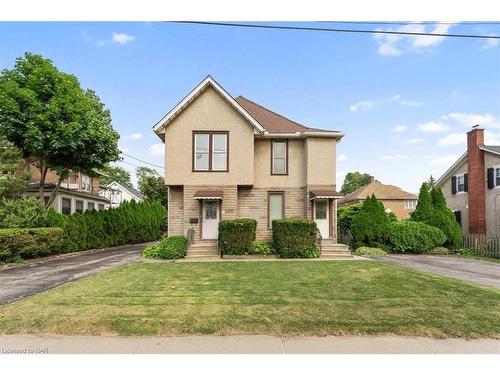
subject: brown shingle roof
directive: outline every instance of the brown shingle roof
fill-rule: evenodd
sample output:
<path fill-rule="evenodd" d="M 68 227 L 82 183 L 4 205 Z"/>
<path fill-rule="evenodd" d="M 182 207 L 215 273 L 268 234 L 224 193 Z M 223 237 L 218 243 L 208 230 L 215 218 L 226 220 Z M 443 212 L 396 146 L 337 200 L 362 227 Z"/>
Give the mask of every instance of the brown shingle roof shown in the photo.
<path fill-rule="evenodd" d="M 293 133 L 298 132 L 302 133 L 310 129 L 306 126 L 302 125 L 270 110 L 241 96 L 234 98 L 246 111 L 270 133 Z"/>
<path fill-rule="evenodd" d="M 199 190 L 198 192 L 197 190 L 193 197 L 195 199 L 223 199 L 223 191 L 219 190 Z"/>
<path fill-rule="evenodd" d="M 404 191 L 400 188 L 392 185 L 387 185 L 383 184 L 376 180 L 358 189 L 339 200 L 340 204 L 364 199 L 369 196 L 373 194 L 379 199 L 390 200 L 396 200 L 417 199 L 418 197 L 414 194 Z"/>

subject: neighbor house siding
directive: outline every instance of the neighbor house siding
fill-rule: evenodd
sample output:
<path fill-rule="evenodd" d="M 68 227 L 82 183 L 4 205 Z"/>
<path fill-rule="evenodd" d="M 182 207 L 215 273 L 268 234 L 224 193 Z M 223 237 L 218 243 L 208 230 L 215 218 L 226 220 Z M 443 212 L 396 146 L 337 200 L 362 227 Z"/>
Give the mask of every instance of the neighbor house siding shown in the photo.
<path fill-rule="evenodd" d="M 463 192 L 452 194 L 452 177 L 459 174 L 467 173 L 468 169 L 467 162 L 465 161 L 441 184 L 443 193 L 445 197 L 448 207 L 453 211 L 457 211 L 457 210 L 461 212 L 461 225 L 462 233 L 469 234 L 469 223 L 468 200 L 468 192 Z"/>
<path fill-rule="evenodd" d="M 168 192 L 168 236 L 179 235 L 184 235 L 184 226 L 183 203 L 183 187 L 169 187 Z"/>
<path fill-rule="evenodd" d="M 486 224 L 487 234 L 493 234 L 500 235 L 500 187 L 496 187 L 492 189 L 486 189 Z M 486 172 L 488 168 L 498 166 L 500 165 L 500 156 L 485 152 L 485 175 L 487 179 L 487 174 Z M 487 181 L 485 181 L 486 186 L 487 188 Z"/>

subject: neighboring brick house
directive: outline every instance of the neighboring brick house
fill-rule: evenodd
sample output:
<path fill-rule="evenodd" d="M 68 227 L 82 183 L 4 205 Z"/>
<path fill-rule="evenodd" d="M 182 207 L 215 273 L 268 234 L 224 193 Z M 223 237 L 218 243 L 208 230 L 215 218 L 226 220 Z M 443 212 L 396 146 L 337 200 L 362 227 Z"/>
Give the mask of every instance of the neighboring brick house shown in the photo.
<path fill-rule="evenodd" d="M 500 235 L 500 145 L 484 145 L 484 130 L 476 126 L 467 134 L 467 151 L 436 181 L 437 185 L 442 187 L 449 208 L 453 210 L 464 234 L 485 234 Z"/>
<path fill-rule="evenodd" d="M 340 132 L 315 129 L 299 124 L 267 109 L 241 96 L 234 98 L 223 89 L 214 79 L 208 76 L 154 126 L 154 131 L 165 143 L 166 184 L 169 188 L 168 211 L 168 235 L 188 235 L 200 247 L 214 248 L 218 234 L 218 220 L 242 217 L 257 219 L 257 239 L 270 241 L 272 237 L 271 223 L 273 219 L 285 217 L 301 217 L 315 219 L 326 247 L 327 242 L 336 243 L 336 201 L 342 196 L 336 190 L 336 145 L 344 135 Z"/>
<path fill-rule="evenodd" d="M 373 194 L 381 201 L 386 209 L 386 212 L 392 212 L 400 219 L 406 219 L 410 217 L 410 213 L 415 209 L 418 198 L 415 194 L 404 191 L 400 188 L 392 185 L 386 185 L 372 178 L 371 182 L 366 185 L 361 187 L 349 194 L 339 200 L 339 207 L 347 206 L 362 202 L 369 196 Z"/>
<path fill-rule="evenodd" d="M 102 210 L 110 207 L 110 200 L 98 195 L 100 191 L 99 176 L 103 174 L 98 172 L 95 178 L 78 172 L 70 172 L 69 178 L 63 181 L 55 198 L 51 206 L 57 211 L 64 214 L 71 214 L 77 212 L 82 213 L 89 209 Z M 40 178 L 40 171 L 34 166 L 30 164 L 29 168 L 31 175 L 31 180 L 25 192 L 29 195 L 38 195 Z M 47 202 L 52 192 L 56 187 L 59 177 L 55 171 L 49 170 L 45 178 L 44 195 L 44 200 Z"/>

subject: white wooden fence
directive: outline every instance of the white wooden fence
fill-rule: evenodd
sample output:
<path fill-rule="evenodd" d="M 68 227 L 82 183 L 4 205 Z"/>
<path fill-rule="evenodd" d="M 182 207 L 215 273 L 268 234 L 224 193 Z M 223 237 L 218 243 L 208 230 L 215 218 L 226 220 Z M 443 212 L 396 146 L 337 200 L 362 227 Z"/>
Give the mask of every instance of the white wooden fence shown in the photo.
<path fill-rule="evenodd" d="M 487 256 L 491 257 L 500 258 L 500 236 L 495 235 L 473 234 L 463 235 L 463 247 L 473 249 L 483 256 Z"/>

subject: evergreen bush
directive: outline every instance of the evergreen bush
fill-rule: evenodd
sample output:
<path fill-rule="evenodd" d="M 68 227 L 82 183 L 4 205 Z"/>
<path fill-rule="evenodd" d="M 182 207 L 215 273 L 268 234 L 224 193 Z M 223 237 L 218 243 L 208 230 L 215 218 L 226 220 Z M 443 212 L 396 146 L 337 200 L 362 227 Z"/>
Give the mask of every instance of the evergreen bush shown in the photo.
<path fill-rule="evenodd" d="M 316 244 L 317 236 L 317 227 L 315 221 L 298 218 L 294 219 L 290 218 L 286 219 L 273 220 L 272 224 L 273 234 L 273 246 L 279 256 L 283 258 L 313 258 L 319 256 L 319 250 Z"/>
<path fill-rule="evenodd" d="M 399 222 L 395 222 L 390 225 L 389 241 L 390 247 L 393 252 L 409 252 L 424 253 L 442 245 L 446 241 L 446 237 L 442 230 L 421 222 L 407 221 L 403 221 Z"/>
<path fill-rule="evenodd" d="M 351 230 L 355 248 L 363 246 L 384 248 L 388 237 L 390 225 L 389 217 L 386 213 L 383 204 L 373 195 L 365 199 L 361 208 L 352 219 Z"/>
<path fill-rule="evenodd" d="M 58 253 L 60 251 L 63 234 L 62 228 L 9 228 L 7 229 L 0 229 L 0 261 L 4 262 L 15 261 L 24 259 L 40 257 Z"/>
<path fill-rule="evenodd" d="M 221 250 L 222 254 L 231 255 L 240 255 L 249 253 L 256 236 L 256 229 L 257 223 L 255 219 L 240 218 L 242 219 L 221 220 L 219 223 L 218 235 L 219 247 Z"/>

